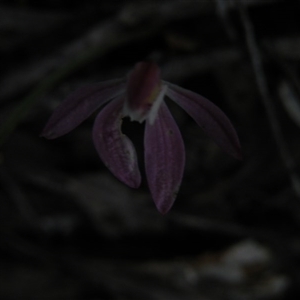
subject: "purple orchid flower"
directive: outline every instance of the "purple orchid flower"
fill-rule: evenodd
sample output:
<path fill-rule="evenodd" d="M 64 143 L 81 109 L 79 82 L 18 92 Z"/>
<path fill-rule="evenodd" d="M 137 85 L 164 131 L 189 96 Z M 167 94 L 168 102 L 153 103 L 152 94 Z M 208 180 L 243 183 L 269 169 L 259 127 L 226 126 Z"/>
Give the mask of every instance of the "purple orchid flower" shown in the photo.
<path fill-rule="evenodd" d="M 236 132 L 228 118 L 220 109 L 207 99 L 195 93 L 168 82 L 162 81 L 160 77 L 160 70 L 154 62 L 141 62 L 136 64 L 134 69 L 127 78 L 107 81 L 82 87 L 66 98 L 64 102 L 56 109 L 43 130 L 42 135 L 49 139 L 54 139 L 71 131 L 86 119 L 101 106 L 112 100 L 100 112 L 96 118 L 93 130 L 93 139 L 97 152 L 106 166 L 120 181 L 133 188 L 138 188 L 141 182 L 141 178 L 135 149 L 131 141 L 121 131 L 122 118 L 128 116 L 133 121 L 146 122 L 144 142 L 145 150 L 145 167 L 149 188 L 158 211 L 163 214 L 167 213 L 173 205 L 182 180 L 185 161 L 185 151 L 182 136 L 169 110 L 163 100 L 165 95 L 182 107 L 196 122 L 223 150 L 237 159 L 241 159 L 241 148 Z"/>

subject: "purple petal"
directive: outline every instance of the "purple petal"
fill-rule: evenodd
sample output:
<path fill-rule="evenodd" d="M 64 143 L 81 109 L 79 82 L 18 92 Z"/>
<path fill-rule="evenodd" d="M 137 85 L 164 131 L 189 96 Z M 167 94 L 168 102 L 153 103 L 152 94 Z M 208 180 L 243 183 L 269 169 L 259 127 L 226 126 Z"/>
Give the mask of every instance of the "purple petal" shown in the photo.
<path fill-rule="evenodd" d="M 88 85 L 78 89 L 70 95 L 57 107 L 47 123 L 41 135 L 49 139 L 53 139 L 63 135 L 69 132 L 78 126 L 96 110 L 108 101 L 124 92 L 125 90 L 125 83 L 124 79 L 114 79 L 116 80 L 105 81 L 100 83 Z"/>
<path fill-rule="evenodd" d="M 100 112 L 95 121 L 93 129 L 93 140 L 97 151 L 102 160 L 109 170 L 122 182 L 133 188 L 139 187 L 141 180 L 135 149 L 131 141 L 121 132 L 122 116 L 122 110 L 124 102 L 124 96 L 121 96 L 111 102 Z"/>
<path fill-rule="evenodd" d="M 204 131 L 209 136 L 227 153 L 238 159 L 242 159 L 241 148 L 237 134 L 232 124 L 225 114 L 214 104 L 205 98 L 195 93 L 170 83 L 166 83 L 169 87 L 166 95 L 169 97 L 185 110 L 197 123 Z"/>
<path fill-rule="evenodd" d="M 146 121 L 145 140 L 145 162 L 148 184 L 155 204 L 160 213 L 164 214 L 168 212 L 172 206 L 174 202 L 182 180 L 183 172 L 185 161 L 185 153 L 183 141 L 178 127 L 165 103 L 163 102 L 158 112 L 158 115 L 153 125 Z"/>
<path fill-rule="evenodd" d="M 141 122 L 145 120 L 148 113 L 153 103 L 157 98 L 161 90 L 161 86 L 160 69 L 155 63 L 151 62 L 140 62 L 135 65 L 135 67 L 128 77 L 127 83 L 126 94 L 127 96 L 124 109 L 126 114 L 133 120 Z"/>

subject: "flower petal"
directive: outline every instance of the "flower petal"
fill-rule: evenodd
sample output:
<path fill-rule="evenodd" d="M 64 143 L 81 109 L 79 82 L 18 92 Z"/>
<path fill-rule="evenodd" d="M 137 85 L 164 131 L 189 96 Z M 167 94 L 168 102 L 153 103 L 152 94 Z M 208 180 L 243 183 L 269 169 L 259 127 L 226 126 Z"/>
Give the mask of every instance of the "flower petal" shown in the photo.
<path fill-rule="evenodd" d="M 161 91 L 160 92 L 154 102 L 151 108 L 147 117 L 147 118 L 151 125 L 153 124 L 157 116 L 159 108 L 160 108 L 161 104 L 162 104 L 167 91 L 168 87 L 167 85 L 162 85 Z"/>
<path fill-rule="evenodd" d="M 129 116 L 132 121 L 137 121 L 142 122 L 146 119 L 148 114 L 151 107 L 158 97 L 161 91 L 161 86 L 160 69 L 155 63 L 151 62 L 147 62 L 143 61 L 136 64 L 132 72 L 129 74 L 127 82 L 126 95 L 127 95 L 124 107 L 124 114 Z"/>
<path fill-rule="evenodd" d="M 122 182 L 133 188 L 139 187 L 141 180 L 137 159 L 136 152 L 132 143 L 121 131 L 122 117 L 122 110 L 124 102 L 124 96 L 121 96 L 111 102 L 100 112 L 95 121 L 93 129 L 93 140 L 97 151 L 102 160 L 109 170 Z"/>
<path fill-rule="evenodd" d="M 166 83 L 170 87 L 167 91 L 167 96 L 169 97 L 185 110 L 197 123 L 204 131 L 209 136 L 227 153 L 238 159 L 242 159 L 241 148 L 237 134 L 232 124 L 225 114 L 215 105 L 207 99 L 191 91 L 182 88 L 176 85 L 170 83 Z"/>
<path fill-rule="evenodd" d="M 149 188 L 156 206 L 160 213 L 164 214 L 168 212 L 172 206 L 174 202 L 182 180 L 183 172 L 185 161 L 185 151 L 183 141 L 178 127 L 165 103 L 163 102 L 158 112 L 158 115 L 153 125 L 146 121 L 145 138 L 145 165 Z"/>
<path fill-rule="evenodd" d="M 106 81 L 95 84 L 88 85 L 78 89 L 66 98 L 56 109 L 48 121 L 41 135 L 49 139 L 53 139 L 63 135 L 69 132 L 78 126 L 103 104 L 115 97 L 119 95 L 125 91 L 125 83 L 124 79 L 116 79 L 114 80 Z"/>

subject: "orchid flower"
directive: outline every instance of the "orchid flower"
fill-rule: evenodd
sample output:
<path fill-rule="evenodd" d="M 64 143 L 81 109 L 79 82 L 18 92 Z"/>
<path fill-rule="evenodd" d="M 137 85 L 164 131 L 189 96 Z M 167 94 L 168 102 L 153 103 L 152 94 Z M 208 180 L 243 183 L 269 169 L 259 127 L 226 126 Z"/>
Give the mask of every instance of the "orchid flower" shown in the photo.
<path fill-rule="evenodd" d="M 185 161 L 185 151 L 182 136 L 169 110 L 164 101 L 164 97 L 167 96 L 187 112 L 203 130 L 210 137 L 226 152 L 237 159 L 241 159 L 241 149 L 236 132 L 226 115 L 214 104 L 202 96 L 173 84 L 161 80 L 159 67 L 154 62 L 139 62 L 126 78 L 107 81 L 82 87 L 67 97 L 51 116 L 41 135 L 49 139 L 53 139 L 68 133 L 80 124 L 99 108 L 110 101 L 99 113 L 95 121 L 93 129 L 93 142 L 100 157 L 109 170 L 122 182 L 133 188 L 138 188 L 141 182 L 141 178 L 135 149 L 130 139 L 121 132 L 122 118 L 129 117 L 132 121 L 145 122 L 144 146 L 145 150 L 145 168 L 148 184 L 152 197 L 159 212 L 163 214 L 167 213 L 173 205 L 182 180 Z"/>

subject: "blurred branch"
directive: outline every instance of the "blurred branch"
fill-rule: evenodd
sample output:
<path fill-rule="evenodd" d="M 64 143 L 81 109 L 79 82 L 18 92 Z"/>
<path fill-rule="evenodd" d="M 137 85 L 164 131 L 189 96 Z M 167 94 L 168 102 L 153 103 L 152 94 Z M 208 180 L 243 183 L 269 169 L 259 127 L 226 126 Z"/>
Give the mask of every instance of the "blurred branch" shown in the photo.
<path fill-rule="evenodd" d="M 4 143 L 6 139 L 35 103 L 46 93 L 50 90 L 64 78 L 94 59 L 95 57 L 103 55 L 113 48 L 152 34 L 157 30 L 156 26 L 134 30 L 125 34 L 118 22 L 109 22 L 95 28 L 84 38 L 78 41 L 70 47 L 66 49 L 62 55 L 57 60 L 55 64 L 49 62 L 42 68 L 42 72 L 34 73 L 34 76 L 39 78 L 43 77 L 45 70 L 52 69 L 54 66 L 63 65 L 55 70 L 48 76 L 38 84 L 36 88 L 26 97 L 22 101 L 12 112 L 8 118 L 2 124 L 0 128 L 0 146 Z M 26 72 L 18 75 L 26 77 Z"/>
<path fill-rule="evenodd" d="M 267 81 L 265 73 L 263 69 L 262 56 L 259 48 L 257 44 L 253 28 L 246 9 L 243 4 L 241 0 L 236 0 L 237 5 L 239 14 L 244 28 L 246 43 L 247 48 L 249 53 L 257 84 L 263 103 L 265 107 L 272 131 L 279 150 L 280 154 L 287 169 L 289 173 L 290 179 L 296 195 L 300 198 L 300 179 L 298 175 L 295 170 L 296 170 L 297 165 L 288 148 L 285 141 L 281 126 L 277 117 L 276 112 L 271 99 L 270 93 L 267 86 Z"/>
<path fill-rule="evenodd" d="M 81 37 L 61 49 L 56 53 L 37 61 L 31 61 L 26 65 L 22 65 L 18 68 L 6 73 L 1 82 L 0 99 L 3 101 L 14 96 L 19 92 L 31 86 L 57 68 L 61 68 L 62 64 L 70 63 L 75 58 L 82 55 L 93 47 L 106 47 L 107 42 L 118 37 L 114 37 L 115 26 L 119 27 L 123 26 L 129 30 L 121 34 L 121 38 L 129 34 L 133 30 L 137 30 L 142 22 L 146 32 L 153 27 L 160 26 L 178 20 L 186 19 L 210 12 L 214 14 L 215 8 L 215 4 L 211 1 L 201 1 L 195 2 L 176 0 L 178 1 L 163 1 L 153 4 L 147 2 L 145 3 L 130 5 L 125 6 L 114 19 L 105 23 L 98 24 L 88 32 Z M 275 2 L 278 0 L 269 0 L 263 1 L 254 0 L 245 2 L 248 5 L 259 5 L 271 2 Z M 276 40 L 275 44 L 279 43 L 282 44 L 282 49 L 286 49 L 285 45 L 287 41 Z M 292 43 L 290 48 L 294 48 Z M 232 51 L 237 51 L 233 48 Z"/>
<path fill-rule="evenodd" d="M 47 34 L 56 29 L 57 30 L 62 27 L 75 17 L 72 15 L 67 13 L 49 12 L 20 8 L 11 8 L 3 6 L 0 6 L 0 51 L 5 54 L 17 49 L 18 49 L 29 40 L 34 38 L 38 38 Z"/>
<path fill-rule="evenodd" d="M 50 90 L 57 84 L 73 72 L 90 62 L 96 57 L 103 55 L 113 48 L 126 44 L 133 40 L 137 40 L 152 35 L 160 29 L 167 23 L 172 21 L 179 20 L 192 16 L 196 16 L 204 12 L 214 11 L 215 7 L 214 3 L 209 1 L 189 2 L 178 1 L 164 1 L 153 4 L 148 2 L 126 6 L 116 18 L 96 26 L 92 30 L 70 45 L 62 49 L 58 55 L 52 56 L 29 66 L 30 67 L 17 70 L 13 70 L 12 73 L 6 75 L 4 80 L 1 83 L 2 88 L 0 94 L 0 98 L 4 99 L 12 96 L 44 78 L 22 102 L 13 110 L 11 114 L 6 120 L 1 122 L 0 133 L 0 145 L 1 145 L 40 97 L 41 97 Z M 245 2 L 248 5 L 253 5 L 271 2 L 271 0 L 267 1 L 261 1 L 253 0 Z M 16 85 L 18 88 L 16 92 Z"/>
<path fill-rule="evenodd" d="M 288 62 L 283 58 L 284 54 L 279 48 L 283 48 L 282 50 L 286 52 L 289 51 L 291 53 L 298 51 L 297 52 L 299 56 L 300 43 L 299 39 L 294 45 L 290 45 L 287 43 L 284 48 L 282 44 L 277 45 L 277 47 L 271 43 L 263 43 L 264 49 L 268 55 L 278 66 L 279 67 L 291 86 L 292 86 L 296 93 L 298 97 L 299 99 L 300 97 L 300 85 L 299 80 L 295 66 Z"/>
<path fill-rule="evenodd" d="M 0 166 L 0 185 L 1 183 L 3 189 L 8 195 L 12 201 L 15 205 L 16 209 L 24 221 L 25 221 L 29 224 L 36 222 L 37 218 L 37 216 L 33 208 L 26 197 L 24 195 L 18 185 L 10 175 L 8 171 L 6 170 L 4 166 Z"/>
<path fill-rule="evenodd" d="M 2 5 L 0 7 L 0 30 L 7 31 L 16 31 L 22 33 L 42 32 L 51 27 L 67 20 L 71 18 L 71 14 L 63 13 L 52 12 L 38 11 L 31 9 L 10 8 Z"/>
<path fill-rule="evenodd" d="M 229 36 L 231 40 L 235 40 L 237 37 L 237 35 L 235 27 L 233 25 L 228 13 L 230 9 L 231 3 L 230 1 L 226 0 L 215 0 L 216 4 L 216 8 L 217 12 L 218 13 L 222 23 L 223 23 L 228 36 Z"/>

